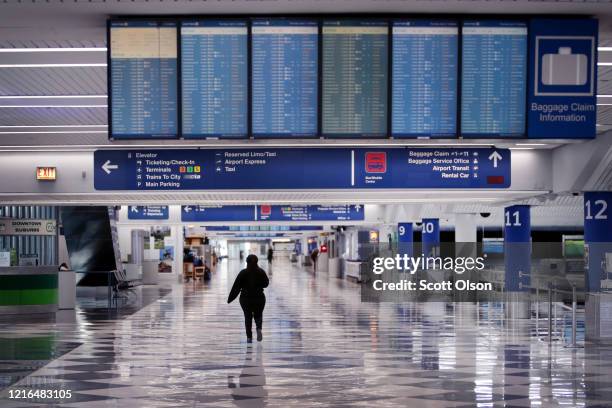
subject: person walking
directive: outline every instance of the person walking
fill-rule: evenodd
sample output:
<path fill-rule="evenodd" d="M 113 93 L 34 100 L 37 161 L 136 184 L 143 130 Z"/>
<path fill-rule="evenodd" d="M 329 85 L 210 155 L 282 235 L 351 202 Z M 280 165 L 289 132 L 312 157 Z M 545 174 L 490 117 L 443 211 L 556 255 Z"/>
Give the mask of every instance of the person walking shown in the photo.
<path fill-rule="evenodd" d="M 228 305 L 240 295 L 239 301 L 244 313 L 245 321 L 245 327 L 248 343 L 252 343 L 252 321 L 255 320 L 257 335 L 257 341 L 263 341 L 262 330 L 263 311 L 265 307 L 266 300 L 263 289 L 269 286 L 269 279 L 265 271 L 258 266 L 258 259 L 256 255 L 250 254 L 246 260 L 247 264 L 246 269 L 241 270 L 237 276 L 227 299 Z"/>
<path fill-rule="evenodd" d="M 319 253 L 319 252 L 318 248 L 315 247 L 312 251 L 310 255 L 312 263 L 313 263 L 313 271 L 316 272 L 317 272 L 317 261 Z"/>
<path fill-rule="evenodd" d="M 273 251 L 272 247 L 270 247 L 267 252 L 267 259 L 269 264 L 271 265 L 273 260 L 273 255 L 274 251 Z"/>

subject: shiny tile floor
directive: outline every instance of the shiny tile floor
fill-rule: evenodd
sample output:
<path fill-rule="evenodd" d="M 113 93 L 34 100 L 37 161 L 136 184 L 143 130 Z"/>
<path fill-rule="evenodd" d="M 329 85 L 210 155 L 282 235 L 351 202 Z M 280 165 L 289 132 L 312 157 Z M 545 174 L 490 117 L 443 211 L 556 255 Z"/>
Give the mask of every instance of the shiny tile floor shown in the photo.
<path fill-rule="evenodd" d="M 63 407 L 288 407 L 292 406 L 377 407 L 557 407 L 612 407 L 612 348 L 588 346 L 581 349 L 566 349 L 562 341 L 551 344 L 535 335 L 535 322 L 504 320 L 497 305 L 440 304 L 361 304 L 358 286 L 321 273 L 315 275 L 284 262 L 273 265 L 264 316 L 264 342 L 247 346 L 243 328 L 242 314 L 238 302 L 228 305 L 225 300 L 239 266 L 225 261 L 208 284 L 173 285 L 172 292 L 129 316 L 89 319 L 83 317 L 68 323 L 41 324 L 35 322 L 0 326 L 0 338 L 35 337 L 53 332 L 57 340 L 75 346 L 41 368 L 0 392 L 0 407 L 58 406 Z M 16 400 L 8 397 L 17 390 L 71 390 L 71 398 Z"/>

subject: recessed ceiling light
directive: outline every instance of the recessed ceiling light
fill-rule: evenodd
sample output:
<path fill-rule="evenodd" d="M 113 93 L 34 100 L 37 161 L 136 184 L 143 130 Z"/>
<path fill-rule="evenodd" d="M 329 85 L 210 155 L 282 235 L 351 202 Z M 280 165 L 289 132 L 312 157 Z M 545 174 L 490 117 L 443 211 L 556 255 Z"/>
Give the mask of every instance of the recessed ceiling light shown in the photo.
<path fill-rule="evenodd" d="M 106 134 L 108 131 L 99 131 L 86 130 L 82 131 L 0 131 L 0 134 Z"/>

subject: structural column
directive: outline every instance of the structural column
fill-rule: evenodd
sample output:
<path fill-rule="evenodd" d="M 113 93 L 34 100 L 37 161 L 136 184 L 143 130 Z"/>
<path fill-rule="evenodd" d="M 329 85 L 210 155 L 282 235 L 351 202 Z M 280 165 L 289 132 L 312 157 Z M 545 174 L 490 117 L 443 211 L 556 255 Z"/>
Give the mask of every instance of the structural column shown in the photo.
<path fill-rule="evenodd" d="M 455 253 L 457 257 L 471 257 L 475 258 L 477 255 L 477 219 L 476 214 L 455 214 Z"/>
<path fill-rule="evenodd" d="M 529 294 L 531 283 L 530 277 L 531 273 L 531 240 L 530 207 L 527 205 L 517 205 L 504 208 L 504 246 L 505 268 L 505 291 L 508 295 L 506 298 L 507 305 L 506 309 L 510 317 L 525 318 L 529 318 Z"/>
<path fill-rule="evenodd" d="M 612 221 L 610 217 L 610 211 L 612 204 L 612 192 L 584 192 L 584 227 L 586 267 L 585 278 L 586 301 L 585 308 L 585 323 L 586 339 L 590 341 L 603 342 L 612 342 L 612 316 L 609 311 L 612 306 L 612 294 L 603 293 L 607 289 L 612 287 L 610 279 L 612 275 Z"/>
<path fill-rule="evenodd" d="M 413 224 L 410 222 L 403 223 L 398 223 L 398 249 L 397 253 L 400 255 L 406 255 L 409 257 L 413 257 Z"/>
<path fill-rule="evenodd" d="M 440 252 L 440 236 L 439 219 L 435 218 L 427 218 L 422 220 L 422 251 L 425 256 L 438 256 Z"/>

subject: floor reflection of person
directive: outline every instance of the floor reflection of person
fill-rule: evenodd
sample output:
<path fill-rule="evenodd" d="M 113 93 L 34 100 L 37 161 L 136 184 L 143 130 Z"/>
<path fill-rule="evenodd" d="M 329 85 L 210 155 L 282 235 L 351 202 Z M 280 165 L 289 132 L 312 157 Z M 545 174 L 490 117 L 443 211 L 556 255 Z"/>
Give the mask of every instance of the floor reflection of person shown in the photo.
<path fill-rule="evenodd" d="M 234 404 L 239 407 L 264 407 L 268 405 L 266 400 L 268 393 L 265 387 L 266 383 L 266 377 L 263 364 L 262 349 L 262 345 L 256 346 L 256 352 L 254 357 L 252 347 L 247 348 L 244 361 L 243 367 L 240 374 L 237 378 L 228 374 L 228 388 L 230 388 Z"/>
<path fill-rule="evenodd" d="M 266 299 L 264 294 L 264 290 L 269 284 L 269 280 L 264 270 L 258 266 L 258 257 L 252 254 L 247 257 L 247 267 L 238 274 L 228 297 L 228 303 L 231 303 L 234 299 L 240 295 L 239 301 L 244 313 L 245 321 L 245 327 L 248 343 L 252 343 L 252 321 L 255 320 L 257 332 L 257 341 L 262 341 L 262 331 L 263 311 L 265 307 Z"/>

